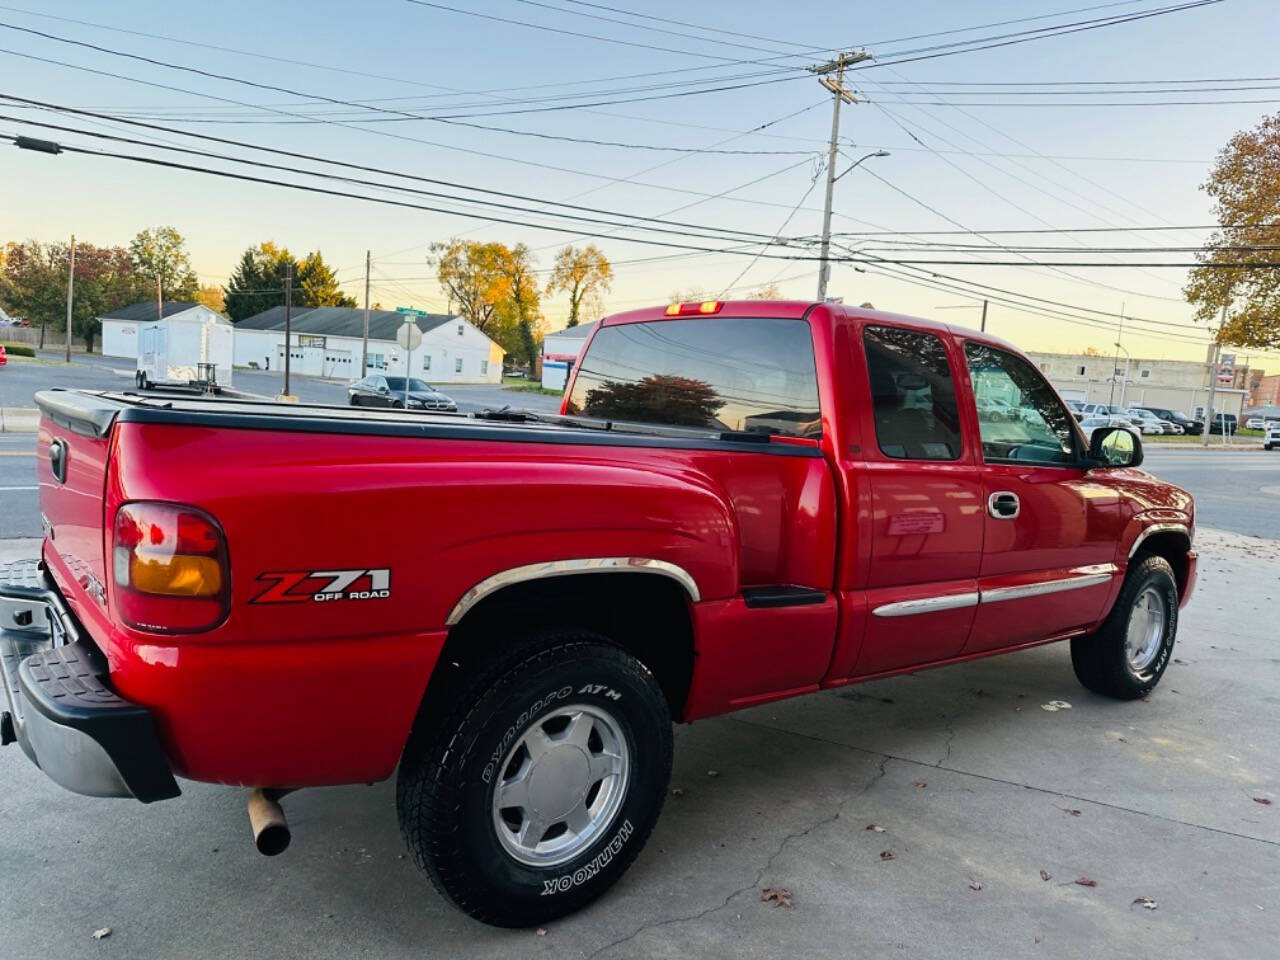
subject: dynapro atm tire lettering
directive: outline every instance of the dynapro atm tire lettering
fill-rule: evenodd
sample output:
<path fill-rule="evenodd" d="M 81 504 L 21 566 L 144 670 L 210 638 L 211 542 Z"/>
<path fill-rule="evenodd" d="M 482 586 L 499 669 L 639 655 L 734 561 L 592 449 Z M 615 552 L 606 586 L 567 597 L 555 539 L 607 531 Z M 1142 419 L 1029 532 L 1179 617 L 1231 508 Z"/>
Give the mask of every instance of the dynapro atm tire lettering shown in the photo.
<path fill-rule="evenodd" d="M 385 568 L 368 569 L 305 571 L 279 571 L 260 574 L 256 581 L 267 585 L 251 602 L 257 604 L 324 602 L 339 600 L 363 600 L 390 597 L 390 570 Z"/>

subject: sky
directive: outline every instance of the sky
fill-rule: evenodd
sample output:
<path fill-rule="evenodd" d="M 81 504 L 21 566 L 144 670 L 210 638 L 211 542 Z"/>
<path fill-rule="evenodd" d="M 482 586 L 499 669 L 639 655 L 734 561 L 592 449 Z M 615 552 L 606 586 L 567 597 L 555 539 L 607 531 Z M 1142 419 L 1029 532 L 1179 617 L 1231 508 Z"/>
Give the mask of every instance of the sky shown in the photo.
<path fill-rule="evenodd" d="M 1211 203 L 1200 187 L 1227 139 L 1280 109 L 1280 88 L 1252 78 L 1276 78 L 1280 7 L 1274 0 L 1230 0 L 1113 26 L 944 56 L 936 47 L 1086 20 L 1154 11 L 1178 0 L 865 3 L 627 0 L 449 0 L 435 5 L 401 0 L 191 4 L 0 0 L 0 93 L 461 185 L 596 208 L 582 216 L 680 221 L 650 230 L 566 223 L 544 213 L 484 210 L 508 223 L 461 216 L 457 186 L 396 181 L 444 198 L 368 185 L 389 178 L 91 118 L 51 114 L 0 101 L 0 131 L 434 207 L 432 212 L 82 154 L 51 155 L 0 146 L 0 240 L 79 238 L 99 245 L 124 244 L 145 226 L 172 225 L 185 236 L 201 282 L 224 283 L 245 248 L 268 239 L 300 255 L 319 248 L 350 294 L 363 301 L 365 251 L 371 251 L 373 301 L 441 311 L 447 304 L 426 261 L 429 244 L 454 237 L 528 244 L 546 272 L 560 246 L 595 242 L 616 265 L 606 312 L 665 302 L 674 291 L 742 295 L 772 282 L 788 297 L 813 298 L 818 277 L 812 242 L 764 245 L 762 237 L 814 238 L 820 231 L 832 97 L 804 67 L 843 49 L 864 48 L 875 57 L 846 77 L 859 102 L 842 108 L 838 169 L 882 149 L 836 182 L 832 228 L 839 243 L 866 258 L 966 260 L 933 268 L 835 263 L 827 295 L 896 312 L 977 327 L 982 293 L 921 286 L 929 271 L 988 287 L 987 329 L 1031 351 L 1113 351 L 1117 338 L 1132 357 L 1203 359 L 1208 335 L 1181 297 L 1185 268 L 1035 267 L 1025 259 L 1116 262 L 1132 255 L 1070 252 L 1073 247 L 1197 247 L 1209 231 L 1128 229 L 1213 224 Z M 33 127 L 33 120 L 354 177 L 364 183 L 341 183 Z M 15 26 L 188 68 L 181 70 L 22 32 Z M 564 326 L 568 303 L 557 294 L 543 299 L 548 330 Z M 1262 88 L 1185 94 L 1185 80 L 1236 79 L 1218 86 Z M 1109 106 L 1137 101 L 1244 100 L 1271 102 Z M 1009 235 L 991 231 L 1102 228 L 1107 232 Z M 964 244 L 945 254 L 911 249 L 923 240 Z M 1143 261 L 1186 263 L 1192 254 L 1156 250 Z M 1030 255 L 1003 250 L 1011 243 L 1067 248 Z M 1130 95 L 1136 80 L 1169 92 Z M 1252 361 L 1280 368 L 1277 354 Z M 485 196 L 526 208 L 529 200 Z"/>

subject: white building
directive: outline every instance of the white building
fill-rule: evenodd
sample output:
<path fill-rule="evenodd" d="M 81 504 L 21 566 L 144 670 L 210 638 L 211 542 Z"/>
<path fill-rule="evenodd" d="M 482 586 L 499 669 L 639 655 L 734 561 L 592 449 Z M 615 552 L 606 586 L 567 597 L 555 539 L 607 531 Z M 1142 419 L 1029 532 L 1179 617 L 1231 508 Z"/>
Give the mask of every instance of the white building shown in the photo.
<path fill-rule="evenodd" d="M 1203 362 L 1090 355 L 1037 353 L 1027 354 L 1065 399 L 1096 403 L 1111 403 L 1123 406 L 1152 406 L 1181 411 L 1191 416 L 1202 416 L 1207 405 L 1210 365 Z M 1227 383 L 1215 385 L 1214 410 L 1218 413 L 1240 415 L 1246 392 Z"/>
<path fill-rule="evenodd" d="M 368 371 L 403 376 L 410 362 L 411 374 L 433 383 L 501 383 L 504 350 L 477 328 L 460 316 L 436 315 L 415 318 L 424 340 L 409 358 L 395 339 L 406 317 L 393 311 L 376 310 L 369 313 Z M 364 376 L 360 369 L 364 323 L 364 309 L 339 307 L 293 308 L 291 319 L 290 368 L 292 373 L 352 380 Z M 284 306 L 277 306 L 235 324 L 235 366 L 282 370 L 285 353 L 285 327 Z"/>
<path fill-rule="evenodd" d="M 544 388 L 562 391 L 567 384 L 569 375 L 585 343 L 586 339 L 595 328 L 596 322 L 594 321 L 547 334 L 544 339 L 542 351 L 542 384 Z"/>
<path fill-rule="evenodd" d="M 139 330 L 142 325 L 158 321 L 156 300 L 147 300 L 135 303 L 103 315 L 97 318 L 101 325 L 101 351 L 104 356 L 112 356 L 136 360 L 139 354 Z M 193 318 L 199 317 L 202 322 L 211 317 L 216 319 L 220 315 L 201 304 L 193 302 L 174 301 L 163 303 L 163 318 L 167 320 L 172 317 L 189 315 Z"/>

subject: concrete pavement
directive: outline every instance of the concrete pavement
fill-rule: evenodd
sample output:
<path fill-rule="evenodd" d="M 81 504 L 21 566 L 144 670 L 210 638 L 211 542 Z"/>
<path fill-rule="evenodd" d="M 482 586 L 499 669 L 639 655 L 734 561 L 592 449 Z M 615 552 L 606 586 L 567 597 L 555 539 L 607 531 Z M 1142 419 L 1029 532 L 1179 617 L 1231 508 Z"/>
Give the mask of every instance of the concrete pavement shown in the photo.
<path fill-rule="evenodd" d="M 287 799 L 295 843 L 282 857 L 266 860 L 252 850 L 241 789 L 183 783 L 184 797 L 151 806 L 76 797 L 51 785 L 14 747 L 0 752 L 0 921 L 6 957 L 224 958 L 228 956 L 353 957 L 719 957 L 900 956 L 934 958 L 1045 957 L 1240 958 L 1268 956 L 1280 931 L 1280 764 L 1276 696 L 1280 659 L 1272 623 L 1275 593 L 1240 602 L 1237 586 L 1251 576 L 1280 589 L 1280 543 L 1203 531 L 1200 592 L 1183 615 L 1176 661 L 1150 700 L 1116 704 L 1077 686 L 1063 645 L 887 680 L 763 707 L 677 729 L 675 786 L 655 834 L 632 870 L 605 899 L 545 931 L 499 931 L 473 923 L 443 902 L 403 854 L 391 784 L 304 791 Z M 792 894 L 792 910 L 761 902 L 761 887 L 784 887 Z M 113 930 L 105 942 L 90 939 L 103 926 Z M 1043 710 L 1052 701 L 1070 702 L 1071 709 Z M 1153 897 L 1154 912 L 1133 901 Z"/>

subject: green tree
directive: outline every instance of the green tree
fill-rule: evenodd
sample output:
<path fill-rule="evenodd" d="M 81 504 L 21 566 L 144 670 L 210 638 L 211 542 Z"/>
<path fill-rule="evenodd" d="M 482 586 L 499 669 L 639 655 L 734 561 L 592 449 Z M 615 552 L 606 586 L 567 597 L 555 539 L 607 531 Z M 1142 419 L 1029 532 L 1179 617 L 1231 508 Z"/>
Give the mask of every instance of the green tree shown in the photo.
<path fill-rule="evenodd" d="M 713 426 L 717 424 L 716 413 L 725 403 L 706 381 L 670 375 L 655 374 L 636 381 L 607 381 L 587 391 L 582 409 L 570 408 L 569 412 L 595 418 L 659 423 L 688 426 Z"/>
<path fill-rule="evenodd" d="M 165 226 L 141 230 L 130 243 L 129 252 L 136 273 L 155 290 L 158 281 L 164 300 L 194 300 L 199 286 L 181 235 L 172 227 Z"/>
<path fill-rule="evenodd" d="M 224 290 L 215 284 L 200 284 L 196 296 L 196 301 L 216 312 L 221 313 L 225 312 Z"/>
<path fill-rule="evenodd" d="M 356 300 L 341 291 L 335 273 L 324 261 L 321 254 L 318 250 L 308 254 L 298 265 L 298 280 L 296 285 L 300 296 L 294 299 L 300 299 L 303 304 L 314 307 L 356 307 Z"/>
<path fill-rule="evenodd" d="M 64 332 L 66 325 L 66 299 L 70 246 L 65 243 L 43 244 L 33 240 L 25 243 L 11 243 L 6 247 L 0 289 L 7 310 L 27 317 L 32 323 Z M 148 282 L 138 277 L 130 253 L 122 247 L 98 247 L 82 241 L 76 245 L 75 272 L 72 311 L 72 333 L 83 338 L 91 351 L 100 329 L 99 316 L 146 297 Z"/>
<path fill-rule="evenodd" d="M 235 323 L 271 308 L 285 303 L 285 290 L 290 269 L 293 275 L 293 302 L 298 305 L 306 305 L 302 295 L 301 278 L 301 267 L 287 248 L 280 247 L 268 240 L 245 250 L 233 271 L 230 280 L 223 289 L 226 315 Z M 321 259 L 320 266 L 327 270 Z"/>
<path fill-rule="evenodd" d="M 1229 311 L 1216 336 L 1220 342 L 1265 349 L 1280 348 L 1280 228 L 1274 225 L 1280 221 L 1280 113 L 1263 119 L 1257 128 L 1237 133 L 1220 152 L 1208 179 L 1201 188 L 1215 200 L 1215 215 L 1220 225 L 1196 257 L 1201 265 L 1191 269 L 1184 295 L 1195 308 L 1196 320 L 1218 324 L 1223 306 Z M 1235 268 L 1220 265 L 1244 261 L 1267 263 L 1265 268 Z"/>
<path fill-rule="evenodd" d="M 581 311 L 584 299 L 593 296 L 597 297 L 610 289 L 613 275 L 610 262 L 594 244 L 589 244 L 580 250 L 570 246 L 563 248 L 557 255 L 553 272 L 547 287 L 548 294 L 560 291 L 568 294 L 569 306 L 568 327 L 576 326 L 582 321 Z"/>

